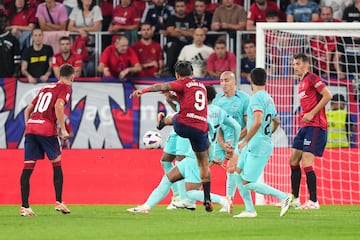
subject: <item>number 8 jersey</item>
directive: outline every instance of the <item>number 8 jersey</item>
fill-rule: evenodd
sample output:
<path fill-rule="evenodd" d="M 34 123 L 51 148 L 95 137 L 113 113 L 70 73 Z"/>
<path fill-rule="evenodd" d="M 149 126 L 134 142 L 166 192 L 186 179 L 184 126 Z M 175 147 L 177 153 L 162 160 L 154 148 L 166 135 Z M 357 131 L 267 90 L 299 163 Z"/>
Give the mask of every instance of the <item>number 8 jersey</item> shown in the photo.
<path fill-rule="evenodd" d="M 47 85 L 40 90 L 36 97 L 32 100 L 31 104 L 34 105 L 34 109 L 30 116 L 25 132 L 25 134 L 34 134 L 44 136 L 57 136 L 57 120 L 55 112 L 55 104 L 58 99 L 63 99 L 66 105 L 70 98 L 72 91 L 71 86 L 61 82 L 51 84 Z"/>

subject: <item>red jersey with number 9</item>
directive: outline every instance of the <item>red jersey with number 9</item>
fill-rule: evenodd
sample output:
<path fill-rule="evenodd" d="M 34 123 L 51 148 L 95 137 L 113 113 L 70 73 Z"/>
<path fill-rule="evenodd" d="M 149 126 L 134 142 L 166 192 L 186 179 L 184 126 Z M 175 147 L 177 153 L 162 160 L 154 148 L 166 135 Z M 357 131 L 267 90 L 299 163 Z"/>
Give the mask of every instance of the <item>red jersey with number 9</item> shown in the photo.
<path fill-rule="evenodd" d="M 207 120 L 207 104 L 208 106 L 207 97 L 207 92 L 204 84 L 197 80 L 190 78 L 184 78 L 169 83 L 171 90 L 176 91 L 180 106 L 180 110 L 177 117 L 177 121 L 182 124 L 188 126 L 195 128 L 204 132 L 209 131 Z"/>
<path fill-rule="evenodd" d="M 71 86 L 61 82 L 50 84 L 42 88 L 35 98 L 33 99 L 32 104 L 34 105 L 34 109 L 31 115 L 26 127 L 25 134 L 34 134 L 44 136 L 57 136 L 57 120 L 55 112 L 55 104 L 58 99 L 64 100 L 65 104 L 69 101 L 72 91 Z"/>

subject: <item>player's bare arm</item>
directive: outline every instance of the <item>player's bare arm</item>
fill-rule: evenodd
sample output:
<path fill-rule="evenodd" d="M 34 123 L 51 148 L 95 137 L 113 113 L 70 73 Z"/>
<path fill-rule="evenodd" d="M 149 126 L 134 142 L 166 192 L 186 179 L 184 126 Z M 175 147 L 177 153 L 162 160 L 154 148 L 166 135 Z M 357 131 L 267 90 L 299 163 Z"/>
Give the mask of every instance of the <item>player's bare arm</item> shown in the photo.
<path fill-rule="evenodd" d="M 55 112 L 57 119 L 58 122 L 60 126 L 61 132 L 60 137 L 64 139 L 68 138 L 69 136 L 69 134 L 66 129 L 65 122 L 64 113 L 65 101 L 62 99 L 57 99 L 56 103 L 55 104 Z"/>
<path fill-rule="evenodd" d="M 25 125 L 27 125 L 29 119 L 31 114 L 32 113 L 34 109 L 34 105 L 30 103 L 27 107 L 24 112 L 24 117 Z"/>
<path fill-rule="evenodd" d="M 138 98 L 143 94 L 147 92 L 152 92 L 167 91 L 171 90 L 170 85 L 167 83 L 156 83 L 158 84 L 154 84 L 149 87 L 148 88 L 135 90 L 130 96 L 130 98 L 133 97 Z"/>
<path fill-rule="evenodd" d="M 332 98 L 332 96 L 328 88 L 326 87 L 324 87 L 320 92 L 320 93 L 322 96 L 321 100 L 318 103 L 310 112 L 304 114 L 302 121 L 305 122 L 310 122 L 317 113 L 326 106 L 326 105 Z"/>

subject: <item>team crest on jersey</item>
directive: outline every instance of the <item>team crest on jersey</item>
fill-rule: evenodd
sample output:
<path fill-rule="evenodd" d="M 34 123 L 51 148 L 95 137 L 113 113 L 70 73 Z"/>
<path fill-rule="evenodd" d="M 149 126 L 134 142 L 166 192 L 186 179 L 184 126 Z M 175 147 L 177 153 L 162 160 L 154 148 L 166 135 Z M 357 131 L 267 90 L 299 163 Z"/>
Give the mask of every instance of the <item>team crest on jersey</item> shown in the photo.
<path fill-rule="evenodd" d="M 151 48 L 151 53 L 154 54 L 156 53 L 156 50 L 153 48 Z"/>

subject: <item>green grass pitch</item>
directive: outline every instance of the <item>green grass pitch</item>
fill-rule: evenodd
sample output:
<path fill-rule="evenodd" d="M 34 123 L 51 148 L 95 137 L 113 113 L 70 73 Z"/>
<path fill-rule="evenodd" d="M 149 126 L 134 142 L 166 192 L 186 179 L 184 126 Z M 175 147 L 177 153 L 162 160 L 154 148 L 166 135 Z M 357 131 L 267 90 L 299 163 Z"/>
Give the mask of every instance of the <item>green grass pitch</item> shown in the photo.
<path fill-rule="evenodd" d="M 185 240 L 189 239 L 193 240 L 204 239 L 208 240 L 217 239 L 227 240 L 234 239 L 250 240 L 257 239 L 262 240 L 270 239 L 279 240 L 283 239 L 290 240 L 298 239 L 305 240 L 316 239 L 335 240 L 360 239 L 360 205 L 347 205 L 343 206 L 337 205 L 322 205 L 320 210 L 305 211 L 290 209 L 284 217 L 279 217 L 279 208 L 271 206 L 256 206 L 258 217 L 251 219 L 237 219 L 226 213 L 218 213 L 219 207 L 217 205 L 213 213 L 207 213 L 202 206 L 198 205 L 196 211 L 192 211 L 179 209 L 171 211 L 166 210 L 166 206 L 157 206 L 148 214 L 137 214 L 127 213 L 126 208 L 134 206 L 116 205 L 68 205 L 72 212 L 68 216 L 54 210 L 53 205 L 32 205 L 32 209 L 36 212 L 37 216 L 33 217 L 19 217 L 19 206 L 11 205 L 0 205 L 0 239 L 9 240 L 14 239 L 29 240 L 33 239 L 66 240 L 70 239 L 83 240 L 99 240 L 112 239 L 137 240 L 150 239 L 159 240 L 163 239 L 170 240 L 174 239 Z M 234 208 L 234 214 L 238 214 L 244 207 L 237 204 Z"/>

